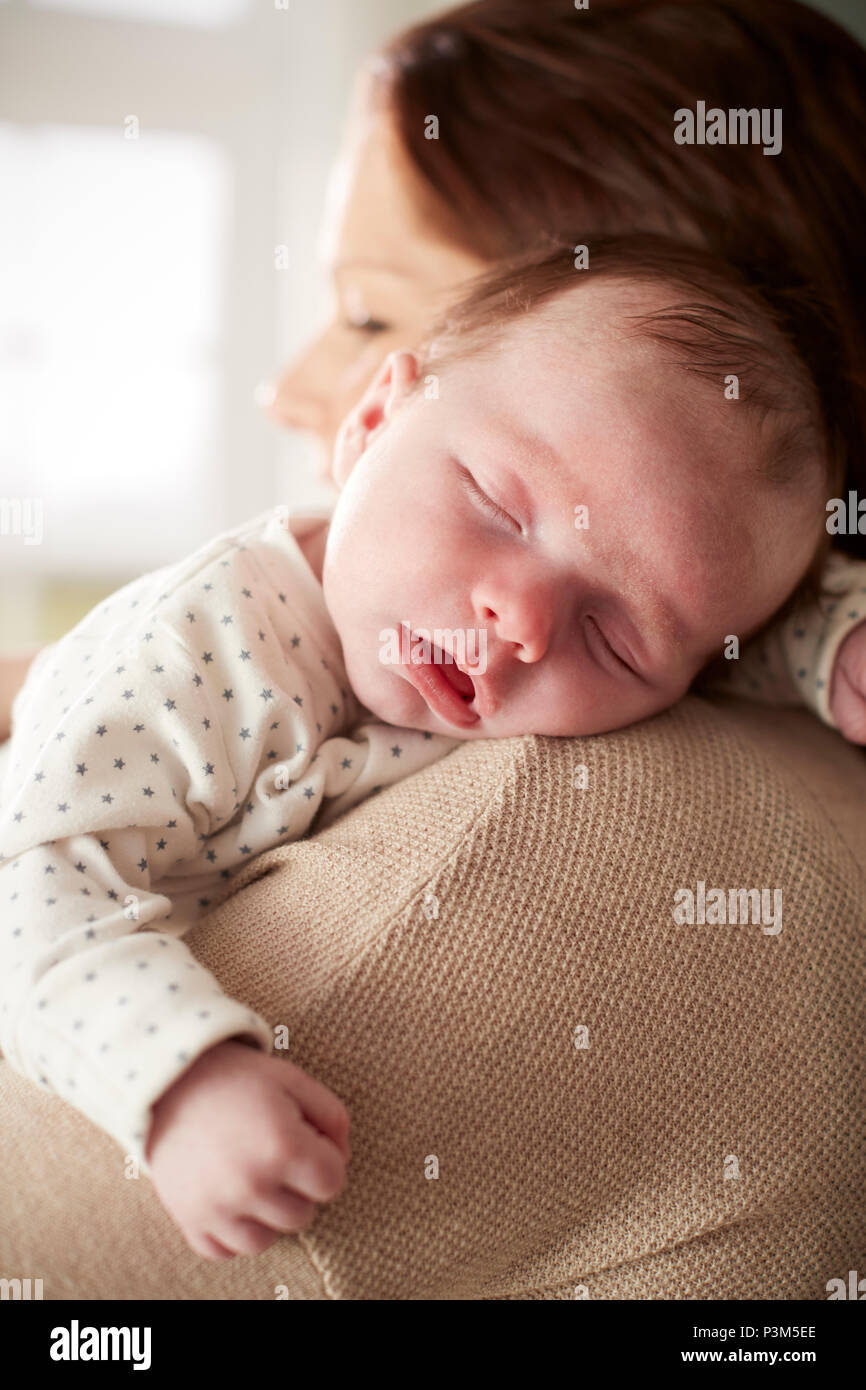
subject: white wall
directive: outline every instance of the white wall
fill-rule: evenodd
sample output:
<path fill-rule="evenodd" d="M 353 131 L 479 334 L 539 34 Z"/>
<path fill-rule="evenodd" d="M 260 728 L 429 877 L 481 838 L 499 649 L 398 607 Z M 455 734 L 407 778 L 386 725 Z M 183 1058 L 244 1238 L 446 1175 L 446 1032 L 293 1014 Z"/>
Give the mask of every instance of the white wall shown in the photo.
<path fill-rule="evenodd" d="M 170 385 L 142 377 L 123 317 L 101 336 L 123 388 L 122 406 L 107 400 L 99 374 L 73 340 L 65 359 L 27 377 L 28 305 L 0 292 L 0 418 L 5 403 L 17 421 L 17 434 L 0 423 L 0 499 L 43 498 L 45 543 L 26 547 L 19 536 L 0 534 L 0 648 L 29 638 L 38 593 L 71 582 L 111 588 L 136 572 L 161 564 L 287 495 L 315 496 L 316 486 L 305 446 L 269 421 L 254 403 L 255 386 L 295 353 L 314 329 L 325 299 L 316 261 L 318 227 L 329 166 L 338 147 L 353 72 L 362 57 L 395 30 L 444 6 L 425 0 L 286 0 L 176 0 L 0 0 L 0 185 L 7 196 L 14 165 L 20 182 L 22 162 L 38 162 L 40 141 L 21 137 L 79 129 L 122 144 L 129 114 L 140 120 L 139 152 L 180 135 L 205 141 L 225 168 L 228 207 L 197 256 L 194 246 L 178 247 L 177 274 L 194 279 L 209 256 L 221 271 L 214 293 L 220 311 L 198 348 L 214 409 L 198 450 L 206 455 L 207 489 L 175 508 L 158 476 L 166 461 L 158 444 L 143 461 L 135 452 L 141 432 L 158 421 L 174 444 Z M 0 284 L 21 272 L 29 249 L 30 300 L 44 297 L 52 277 L 93 275 L 93 305 L 107 299 L 99 265 L 82 272 L 82 260 L 47 226 L 38 191 L 29 188 L 3 208 L 7 234 L 0 242 Z M 109 419 L 111 448 L 96 468 L 88 449 L 89 423 L 102 423 L 102 451 Z M 171 303 L 155 340 L 166 343 L 165 361 L 153 365 L 171 380 Z M 129 278 L 139 275 L 147 298 L 147 245 L 137 261 L 129 251 Z M 104 208 L 125 197 L 121 182 L 100 191 Z M 276 270 L 274 248 L 289 246 L 290 269 Z M 86 237 L 88 208 L 73 208 L 77 233 Z M 62 402 L 75 368 L 75 412 Z M 40 230 L 40 265 L 33 269 L 33 225 Z M 161 226 L 172 209 L 151 209 Z M 86 305 L 90 285 L 74 285 Z M 126 475 L 135 457 L 135 491 Z M 122 269 L 124 248 L 110 248 Z"/>

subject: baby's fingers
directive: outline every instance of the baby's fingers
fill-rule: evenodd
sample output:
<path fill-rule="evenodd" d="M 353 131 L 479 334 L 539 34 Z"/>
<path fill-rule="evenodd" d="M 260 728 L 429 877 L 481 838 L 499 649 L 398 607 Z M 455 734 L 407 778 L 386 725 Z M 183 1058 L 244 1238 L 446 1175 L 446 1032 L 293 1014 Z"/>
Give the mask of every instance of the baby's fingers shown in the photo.
<path fill-rule="evenodd" d="M 222 1260 L 233 1257 L 237 1252 L 227 1247 L 213 1237 L 205 1233 L 195 1236 L 188 1235 L 184 1232 L 187 1243 L 194 1253 L 203 1258 L 213 1261 Z"/>
<path fill-rule="evenodd" d="M 295 1121 L 292 1134 L 284 1146 L 286 1157 L 278 1182 L 303 1198 L 315 1203 L 331 1201 L 341 1193 L 345 1183 L 345 1158 L 332 1140 L 302 1118 Z"/>
<path fill-rule="evenodd" d="M 237 1255 L 256 1255 L 268 1248 L 282 1234 L 296 1233 L 308 1226 L 315 1213 L 314 1204 L 283 1186 L 251 1201 L 242 1214 L 233 1214 L 226 1210 L 213 1214 L 209 1222 L 209 1229 L 195 1234 L 185 1233 L 189 1245 L 201 1257 L 211 1260 L 231 1258 Z"/>
<path fill-rule="evenodd" d="M 255 1199 L 249 1204 L 246 1214 L 250 1220 L 277 1233 L 295 1233 L 308 1227 L 316 1212 L 315 1204 L 285 1186 L 270 1190 Z"/>
<path fill-rule="evenodd" d="M 350 1155 L 348 1135 L 350 1126 L 350 1117 L 343 1102 L 326 1086 L 286 1059 L 279 1061 L 281 1083 L 301 1109 L 306 1119 L 317 1129 L 332 1140 L 348 1162 Z"/>
<path fill-rule="evenodd" d="M 831 703 L 831 712 L 841 732 L 848 741 L 860 744 L 866 744 L 866 698 L 851 680 L 846 671 L 840 669 L 835 673 Z"/>
<path fill-rule="evenodd" d="M 219 1250 L 224 1250 L 230 1255 L 257 1255 L 270 1247 L 282 1234 L 295 1232 L 308 1224 L 314 1209 L 291 1193 L 285 1192 L 284 1215 L 278 1215 L 276 1223 L 260 1220 L 254 1213 L 235 1217 L 227 1214 L 215 1218 L 206 1239 L 213 1242 Z"/>
<path fill-rule="evenodd" d="M 845 638 L 836 657 L 831 688 L 830 711 L 842 734 L 849 740 L 856 743 L 866 743 L 866 623 L 861 623 Z"/>

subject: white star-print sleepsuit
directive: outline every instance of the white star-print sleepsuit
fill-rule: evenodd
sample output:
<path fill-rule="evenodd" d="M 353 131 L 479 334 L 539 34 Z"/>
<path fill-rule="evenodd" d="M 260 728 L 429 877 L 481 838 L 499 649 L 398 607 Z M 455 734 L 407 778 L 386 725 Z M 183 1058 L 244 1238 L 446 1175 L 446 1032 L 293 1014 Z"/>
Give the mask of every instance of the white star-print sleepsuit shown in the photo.
<path fill-rule="evenodd" d="M 141 576 L 98 606 L 60 641 L 40 651 L 15 702 L 0 803 L 0 1051 L 17 1070 L 69 1101 L 109 1133 L 151 1174 L 144 1153 L 151 1106 L 199 1054 L 223 1039 L 241 1035 L 270 1052 L 274 1041 L 268 1021 L 226 995 L 181 939 L 197 917 L 231 891 L 230 873 L 266 848 L 304 836 L 319 810 L 318 828 L 372 792 L 427 765 L 457 746 L 457 740 L 380 723 L 359 704 L 351 690 L 323 592 L 294 537 L 326 521 L 279 507 L 213 539 L 181 562 Z"/>
<path fill-rule="evenodd" d="M 371 793 L 447 754 L 460 740 L 385 725 L 370 716 L 353 696 L 321 588 L 295 539 L 328 519 L 278 507 L 216 538 L 182 561 L 139 577 L 92 611 L 64 638 L 39 653 L 16 700 L 0 798 L 0 1051 L 16 1069 L 73 1104 L 110 1134 L 150 1173 L 144 1152 L 152 1105 L 199 1054 L 223 1039 L 241 1035 L 270 1052 L 273 1038 L 268 1021 L 226 995 L 180 939 L 202 913 L 231 891 L 231 872 L 261 851 L 317 828 Z M 808 607 L 731 662 L 726 688 L 777 701 L 804 698 L 829 724 L 829 672 L 843 637 L 866 615 L 863 565 L 835 555 L 827 571 L 838 595 L 827 610 Z"/>

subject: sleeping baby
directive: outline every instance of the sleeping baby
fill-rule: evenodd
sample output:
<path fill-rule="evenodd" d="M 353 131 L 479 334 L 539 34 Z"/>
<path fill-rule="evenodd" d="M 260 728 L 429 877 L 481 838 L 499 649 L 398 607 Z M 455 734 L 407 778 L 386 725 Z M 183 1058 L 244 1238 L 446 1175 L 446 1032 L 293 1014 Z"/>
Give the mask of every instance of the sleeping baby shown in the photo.
<path fill-rule="evenodd" d="M 213 539 L 185 559 L 133 580 L 38 656 L 18 697 L 0 807 L 0 1049 L 12 1067 L 75 1106 L 116 1139 L 149 1178 L 190 1246 L 205 1259 L 255 1252 L 308 1224 L 317 1205 L 340 1194 L 349 1155 L 347 1110 L 330 1090 L 274 1051 L 272 1023 L 225 993 L 182 940 L 193 921 L 233 891 L 232 879 L 255 854 L 324 826 L 366 796 L 446 755 L 464 739 L 604 733 L 671 707 L 720 658 L 763 698 L 809 697 L 826 718 L 826 684 L 842 640 L 864 613 L 850 593 L 856 568 L 839 559 L 829 570 L 835 600 L 821 609 L 791 600 L 827 557 L 826 501 L 841 485 L 810 379 L 778 321 L 754 292 L 705 255 L 644 238 L 595 246 L 591 271 L 576 271 L 570 255 L 553 250 L 484 277 L 419 353 L 394 352 L 340 432 L 335 470 L 342 489 L 332 514 L 300 514 L 281 506 Z"/>

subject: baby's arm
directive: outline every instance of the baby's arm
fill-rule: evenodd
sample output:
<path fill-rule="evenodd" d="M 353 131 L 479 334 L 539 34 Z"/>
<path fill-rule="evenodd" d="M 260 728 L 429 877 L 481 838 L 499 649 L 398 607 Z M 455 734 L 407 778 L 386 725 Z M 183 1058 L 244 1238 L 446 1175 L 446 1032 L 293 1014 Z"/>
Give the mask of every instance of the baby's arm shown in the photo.
<path fill-rule="evenodd" d="M 105 671 L 90 688 L 89 709 L 81 697 L 57 724 L 36 703 L 23 707 L 46 731 L 46 740 L 26 771 L 18 769 L 17 785 L 0 818 L 0 903 L 5 927 L 0 943 L 0 1045 L 11 1064 L 42 1086 L 65 1097 L 116 1138 L 147 1169 L 144 1146 L 151 1104 L 203 1050 L 230 1036 L 247 1033 L 265 1050 L 272 1044 L 269 1026 L 242 1004 L 228 999 L 171 927 L 172 901 L 151 887 L 176 860 L 194 856 L 213 816 L 231 803 L 232 770 L 223 765 L 213 792 L 201 784 L 194 742 L 175 750 L 170 709 L 150 698 L 139 734 L 134 733 L 135 716 L 124 710 L 123 679 Z M 161 650 L 167 690 L 186 685 L 190 674 Z M 9 758 L 33 757 L 15 735 Z M 210 705 L 196 690 L 186 697 L 188 718 L 190 705 Z M 142 693 L 132 662 L 126 661 L 136 694 Z"/>
<path fill-rule="evenodd" d="M 784 619 L 771 624 L 735 658 L 718 660 L 699 683 L 701 689 L 742 695 L 763 702 L 787 705 L 806 704 L 825 722 L 855 742 L 866 742 L 866 563 L 832 551 L 821 578 L 828 595 L 798 602 Z"/>
<path fill-rule="evenodd" d="M 153 888 L 174 862 L 199 858 L 210 830 L 230 819 L 246 791 L 217 736 L 209 738 L 205 757 L 197 728 L 220 729 L 213 696 L 171 634 L 148 650 L 146 669 L 130 655 L 85 687 L 60 719 L 35 698 L 20 713 L 46 731 L 35 757 L 24 726 L 12 742 L 16 790 L 0 817 L 0 1045 L 8 1062 L 43 1088 L 65 1097 L 135 1156 L 194 1249 L 206 1256 L 263 1249 L 279 1230 L 298 1229 L 308 1217 L 310 1202 L 336 1196 L 347 1156 L 348 1117 L 339 1099 L 291 1065 L 266 1055 L 273 1043 L 267 1021 L 227 996 L 180 939 L 169 897 Z M 55 685 L 65 682 L 80 653 L 73 640 L 64 646 Z M 243 1112 L 249 1128 L 227 1131 L 225 1105 L 230 1116 Z M 135 715 L 126 702 L 127 689 L 137 702 Z"/>

